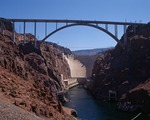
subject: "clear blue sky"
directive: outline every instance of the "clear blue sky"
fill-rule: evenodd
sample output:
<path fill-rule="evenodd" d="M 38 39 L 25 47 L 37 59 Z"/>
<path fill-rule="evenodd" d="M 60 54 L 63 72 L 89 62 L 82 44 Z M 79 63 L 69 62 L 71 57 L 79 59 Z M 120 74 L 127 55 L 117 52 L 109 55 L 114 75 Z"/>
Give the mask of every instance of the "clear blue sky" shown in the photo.
<path fill-rule="evenodd" d="M 0 17 L 9 18 L 24 18 L 31 19 L 29 18 L 44 19 L 71 19 L 88 20 L 111 21 L 117 21 L 124 22 L 124 21 L 131 22 L 141 22 L 139 21 L 146 22 L 146 23 L 150 21 L 150 17 L 149 13 L 150 9 L 150 0 L 1 0 L 0 5 Z M 96 29 L 88 27 L 82 27 L 77 26 L 75 27 L 71 27 L 58 32 L 49 38 L 48 41 L 51 41 L 59 44 L 69 48 L 72 50 L 82 49 L 101 48 L 109 47 L 117 45 L 116 44 L 116 42 L 110 37 L 104 33 Z M 44 24 L 38 24 L 37 27 L 38 28 L 37 33 L 37 37 L 41 40 L 44 36 Z M 20 32 L 24 31 L 21 23 L 16 26 L 16 31 Z M 29 32 L 33 33 L 33 25 L 28 23 L 27 28 L 27 32 Z M 56 27 L 52 24 L 48 24 L 49 32 L 53 29 Z M 119 27 L 120 33 L 119 31 L 119 36 L 123 35 L 122 30 L 123 28 Z M 112 30 L 113 25 L 108 28 Z M 63 24 L 58 24 L 58 27 L 62 25 Z"/>

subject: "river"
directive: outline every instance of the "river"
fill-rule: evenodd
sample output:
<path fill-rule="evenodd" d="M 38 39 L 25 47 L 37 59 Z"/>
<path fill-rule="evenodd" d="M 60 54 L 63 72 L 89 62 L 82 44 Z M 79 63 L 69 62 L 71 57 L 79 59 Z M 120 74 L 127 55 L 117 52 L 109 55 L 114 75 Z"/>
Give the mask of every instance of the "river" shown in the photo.
<path fill-rule="evenodd" d="M 82 86 L 78 85 L 79 86 L 74 87 L 67 92 L 66 96 L 69 100 L 70 101 L 64 104 L 64 105 L 71 108 L 75 109 L 80 120 L 130 120 L 135 117 L 138 113 L 135 113 L 121 112 L 117 110 L 116 109 L 116 105 L 112 103 L 109 103 L 99 102 L 93 99 L 92 97 Z M 150 120 L 150 117 L 149 117 L 145 115 L 140 115 L 136 120 Z"/>

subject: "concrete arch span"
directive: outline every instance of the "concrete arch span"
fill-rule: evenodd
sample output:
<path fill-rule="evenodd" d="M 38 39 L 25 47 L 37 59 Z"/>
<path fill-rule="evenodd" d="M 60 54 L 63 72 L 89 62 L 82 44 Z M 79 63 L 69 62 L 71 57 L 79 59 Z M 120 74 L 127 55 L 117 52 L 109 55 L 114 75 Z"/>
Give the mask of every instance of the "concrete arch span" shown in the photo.
<path fill-rule="evenodd" d="M 57 29 L 50 33 L 42 40 L 40 45 L 48 38 L 57 32 L 61 30 L 69 27 L 78 26 L 87 26 L 95 28 L 104 32 L 110 36 L 123 48 L 124 47 L 122 43 L 121 41 L 120 43 L 120 41 L 117 37 L 107 30 L 97 25 L 92 24 L 80 23 L 73 23 L 75 24 L 71 24 L 63 26 Z"/>

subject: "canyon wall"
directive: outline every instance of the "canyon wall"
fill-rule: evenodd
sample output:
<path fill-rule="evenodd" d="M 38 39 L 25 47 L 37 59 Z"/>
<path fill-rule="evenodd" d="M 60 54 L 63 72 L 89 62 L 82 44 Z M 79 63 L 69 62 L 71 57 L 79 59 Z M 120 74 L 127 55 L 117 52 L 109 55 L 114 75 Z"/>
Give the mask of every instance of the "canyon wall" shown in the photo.
<path fill-rule="evenodd" d="M 106 52 L 102 55 L 98 57 L 95 63 L 93 71 L 93 86 L 91 90 L 92 94 L 97 98 L 103 100 L 108 100 L 109 92 L 109 90 L 115 91 L 117 94 L 117 100 L 124 101 L 129 101 L 133 103 L 131 104 L 141 104 L 147 108 L 149 109 L 150 103 L 149 101 L 150 97 L 149 93 L 150 93 L 149 79 L 150 77 L 150 47 L 150 24 L 145 24 L 147 25 L 130 26 L 128 27 L 127 32 L 127 46 L 123 50 L 117 43 L 117 46 L 112 50 Z M 124 35 L 123 37 L 122 35 L 121 41 L 123 42 Z M 143 91 L 145 92 L 140 92 Z"/>
<path fill-rule="evenodd" d="M 58 92 L 64 89 L 61 79 L 61 75 L 62 73 L 65 79 L 70 78 L 70 69 L 67 62 L 63 57 L 62 52 L 60 48 L 67 52 L 68 50 L 55 44 L 45 43 L 38 49 L 34 48 L 34 41 L 33 43 L 34 36 L 30 34 L 26 35 L 27 40 L 25 44 L 21 41 L 21 34 L 15 32 L 16 43 L 13 43 L 12 25 L 11 23 L 3 21 L 2 20 L 0 24 L 6 25 L 4 30 L 0 29 L 0 94 L 9 99 L 11 103 L 12 103 L 21 108 L 27 111 L 32 112 L 41 117 L 49 119 L 70 120 L 69 116 L 64 113 L 61 103 L 56 99 L 57 92 Z"/>

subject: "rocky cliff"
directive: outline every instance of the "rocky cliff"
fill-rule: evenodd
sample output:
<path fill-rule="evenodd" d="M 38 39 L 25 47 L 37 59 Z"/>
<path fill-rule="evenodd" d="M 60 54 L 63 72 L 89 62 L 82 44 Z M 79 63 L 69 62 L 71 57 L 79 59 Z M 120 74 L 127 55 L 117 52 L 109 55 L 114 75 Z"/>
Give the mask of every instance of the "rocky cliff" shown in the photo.
<path fill-rule="evenodd" d="M 148 109 L 150 109 L 150 102 L 148 102 L 150 98 L 149 91 L 150 85 L 149 87 L 150 69 L 150 24 L 145 24 L 147 25 L 141 25 L 133 27 L 134 26 L 129 26 L 127 30 L 127 45 L 125 49 L 122 49 L 117 43 L 117 46 L 112 50 L 106 52 L 102 55 L 98 57 L 95 63 L 93 71 L 93 79 L 94 79 L 93 83 L 92 92 L 93 94 L 96 98 L 105 100 L 108 99 L 109 93 L 110 90 L 116 92 L 117 94 L 117 99 L 123 101 L 128 101 L 133 102 L 131 103 L 135 105 L 135 104 L 148 105 Z M 124 36 L 122 36 L 121 41 L 123 41 Z"/>
<path fill-rule="evenodd" d="M 64 79 L 70 77 L 70 70 L 68 64 L 64 58 L 63 53 L 59 48 L 64 49 L 59 46 L 55 45 L 51 45 L 46 43 L 41 46 L 41 49 L 35 49 L 32 41 L 33 37 L 32 35 L 29 35 L 31 41 L 27 41 L 26 45 L 20 42 L 22 35 L 16 33 L 16 38 L 17 43 L 12 43 L 12 27 L 11 23 L 8 23 L 2 20 L 0 26 L 4 25 L 4 30 L 0 28 L 0 91 L 2 95 L 10 99 L 12 103 L 26 110 L 34 113 L 39 116 L 50 119 L 56 119 L 60 120 L 71 119 L 68 117 L 66 117 L 65 113 L 62 108 L 62 106 L 60 102 L 56 100 L 56 93 L 64 89 L 61 79 L 61 74 L 63 74 Z M 63 49 L 64 51 L 68 51 L 68 50 Z"/>

